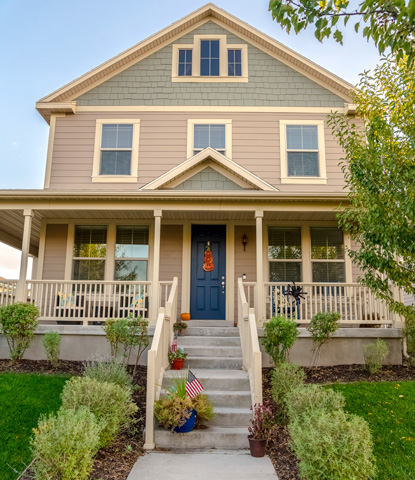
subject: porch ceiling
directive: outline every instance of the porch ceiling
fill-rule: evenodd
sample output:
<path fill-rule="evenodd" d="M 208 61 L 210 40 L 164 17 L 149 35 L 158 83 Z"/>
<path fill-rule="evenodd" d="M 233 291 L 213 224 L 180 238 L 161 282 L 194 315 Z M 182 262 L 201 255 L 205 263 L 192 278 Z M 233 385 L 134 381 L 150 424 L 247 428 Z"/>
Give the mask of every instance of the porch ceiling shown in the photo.
<path fill-rule="evenodd" d="M 22 242 L 24 221 L 23 210 L 0 210 L 0 241 L 19 250 L 22 248 Z M 35 212 L 32 223 L 30 247 L 30 254 L 37 256 L 38 254 L 39 242 L 42 216 L 39 212 Z"/>

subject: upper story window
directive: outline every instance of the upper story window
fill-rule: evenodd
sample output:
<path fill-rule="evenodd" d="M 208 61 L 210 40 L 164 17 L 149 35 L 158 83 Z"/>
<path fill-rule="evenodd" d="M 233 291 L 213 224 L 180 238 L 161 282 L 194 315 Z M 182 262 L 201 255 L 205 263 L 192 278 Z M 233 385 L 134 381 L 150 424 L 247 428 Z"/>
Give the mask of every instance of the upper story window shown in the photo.
<path fill-rule="evenodd" d="M 219 35 L 207 34 L 205 35 L 194 35 L 193 40 L 194 44 L 173 44 L 172 49 L 172 82 L 248 82 L 248 44 L 233 44 L 227 43 L 227 35 Z"/>
<path fill-rule="evenodd" d="M 92 182 L 137 182 L 138 161 L 139 127 L 140 123 L 138 119 L 130 120 L 108 119 L 97 120 L 95 139 L 95 146 L 92 177 Z"/>
<path fill-rule="evenodd" d="M 281 170 L 281 183 L 313 184 L 322 184 L 327 183 L 326 172 L 324 134 L 324 122 L 319 120 L 307 120 L 303 121 L 299 120 L 280 120 Z"/>
<path fill-rule="evenodd" d="M 229 158 L 232 156 L 232 146 L 231 142 L 232 136 L 232 121 L 229 119 L 188 119 L 188 132 L 187 153 L 188 159 L 208 147 L 211 147 Z"/>
<path fill-rule="evenodd" d="M 181 76 L 192 76 L 192 53 L 193 53 L 191 49 L 180 49 L 179 52 L 178 75 Z"/>

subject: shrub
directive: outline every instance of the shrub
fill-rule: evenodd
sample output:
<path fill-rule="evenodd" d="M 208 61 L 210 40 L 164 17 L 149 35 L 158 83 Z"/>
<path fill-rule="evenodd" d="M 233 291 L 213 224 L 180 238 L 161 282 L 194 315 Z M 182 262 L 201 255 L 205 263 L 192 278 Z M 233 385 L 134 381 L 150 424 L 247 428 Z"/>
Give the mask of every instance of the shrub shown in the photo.
<path fill-rule="evenodd" d="M 195 428 L 199 428 L 204 426 L 207 422 L 215 417 L 214 409 L 212 405 L 209 401 L 207 395 L 203 394 L 199 394 L 192 398 L 192 406 L 196 411 L 197 415 L 196 416 Z"/>
<path fill-rule="evenodd" d="M 333 335 L 338 328 L 341 315 L 337 312 L 326 312 L 324 313 L 320 312 L 313 317 L 308 328 L 311 334 L 313 343 L 313 350 L 314 354 L 312 360 L 312 366 L 317 366 L 319 362 L 322 347 Z"/>
<path fill-rule="evenodd" d="M 113 359 L 103 356 L 97 356 L 90 360 L 84 363 L 84 371 L 83 376 L 85 377 L 92 378 L 100 382 L 106 382 L 115 384 L 130 391 L 134 390 L 132 379 L 125 366 L 121 363 Z"/>
<path fill-rule="evenodd" d="M 275 367 L 272 373 L 271 382 L 272 386 L 271 391 L 273 399 L 282 406 L 284 406 L 285 398 L 290 391 L 304 383 L 305 373 L 303 369 L 298 365 L 287 363 L 281 363 Z"/>
<path fill-rule="evenodd" d="M 333 412 L 338 410 L 342 410 L 345 404 L 345 399 L 342 394 L 331 389 L 326 389 L 319 385 L 301 385 L 291 390 L 285 397 L 285 402 L 288 415 L 291 421 L 302 416 L 308 416 L 312 414 L 317 410 L 329 412 Z"/>
<path fill-rule="evenodd" d="M 34 333 L 38 324 L 37 319 L 39 316 L 39 309 L 34 305 L 20 302 L 14 304 L 5 306 L 0 306 L 0 331 L 6 338 L 10 351 L 10 360 L 17 361 L 22 359 L 25 351 L 29 346 L 34 337 Z"/>
<path fill-rule="evenodd" d="M 301 478 L 309 480 L 362 480 L 372 476 L 375 472 L 374 457 L 372 452 L 373 445 L 369 428 L 367 422 L 358 416 L 347 414 L 343 410 L 338 410 L 331 413 L 318 410 L 309 415 L 298 417 L 289 423 L 289 431 L 292 439 L 294 452 L 300 461 L 299 468 Z"/>
<path fill-rule="evenodd" d="M 130 391 L 112 383 L 100 382 L 92 378 L 84 377 L 77 377 L 69 380 L 64 387 L 62 394 L 62 409 L 77 409 L 81 407 L 87 407 L 95 415 L 102 425 L 102 430 L 100 436 L 100 447 L 105 446 L 113 441 L 120 431 L 128 427 L 133 421 L 133 415 L 138 411 L 137 406 L 131 401 L 131 391 Z"/>
<path fill-rule="evenodd" d="M 364 345 L 363 350 L 364 357 L 366 370 L 371 374 L 376 374 L 381 367 L 383 362 L 388 355 L 389 351 L 387 344 L 381 339 L 377 339 L 375 343 Z"/>
<path fill-rule="evenodd" d="M 50 331 L 45 334 L 43 338 L 43 346 L 45 350 L 46 356 L 53 366 L 57 366 L 59 363 L 60 353 L 61 337 L 58 332 L 54 331 Z"/>
<path fill-rule="evenodd" d="M 265 349 L 272 359 L 275 365 L 286 360 L 288 358 L 289 350 L 293 345 L 298 335 L 297 324 L 296 322 L 281 315 L 274 317 L 268 322 L 264 324 L 264 330 L 265 336 L 262 340 Z"/>
<path fill-rule="evenodd" d="M 248 431 L 250 435 L 253 439 L 266 440 L 270 437 L 271 431 L 274 425 L 274 415 L 271 409 L 270 402 L 266 403 L 265 405 L 257 403 L 250 407 L 253 412 L 253 417 L 249 420 L 250 424 L 248 427 Z"/>
<path fill-rule="evenodd" d="M 154 411 L 155 416 L 160 423 L 164 428 L 174 430 L 174 428 L 183 426 L 186 421 L 191 415 L 193 406 L 190 397 L 182 398 L 176 395 L 170 395 L 155 402 Z"/>
<path fill-rule="evenodd" d="M 48 480 L 52 479 L 69 480 L 83 480 L 89 478 L 93 463 L 93 457 L 98 450 L 99 438 L 101 427 L 92 413 L 86 408 L 80 408 L 76 410 L 60 410 L 57 416 L 41 417 L 37 428 L 33 429 L 34 437 L 31 441 L 33 455 L 36 460 L 33 466 L 36 480 Z"/>

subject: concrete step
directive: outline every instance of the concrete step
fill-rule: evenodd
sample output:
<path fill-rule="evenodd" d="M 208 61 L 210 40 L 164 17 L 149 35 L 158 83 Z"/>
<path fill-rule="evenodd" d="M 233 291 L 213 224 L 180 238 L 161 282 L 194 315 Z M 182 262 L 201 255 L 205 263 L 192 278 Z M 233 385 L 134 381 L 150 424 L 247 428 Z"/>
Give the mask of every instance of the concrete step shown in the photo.
<path fill-rule="evenodd" d="M 222 369 L 235 370 L 242 369 L 242 357 L 214 357 L 192 356 L 189 355 L 185 361 L 185 369 L 189 366 L 192 370 L 200 368 L 218 369 Z"/>
<path fill-rule="evenodd" d="M 241 344 L 239 336 L 234 337 L 228 336 L 195 336 L 186 335 L 178 337 L 178 347 L 185 347 L 197 345 L 210 346 L 223 346 L 221 347 L 230 346 L 240 346 Z"/>
<path fill-rule="evenodd" d="M 190 327 L 219 327 L 234 328 L 234 323 L 223 320 L 199 320 L 195 319 L 189 321 L 183 322 L 185 323 Z"/>
<path fill-rule="evenodd" d="M 212 369 L 192 369 L 193 374 L 194 374 L 206 390 L 224 390 L 231 391 L 235 390 L 244 391 L 250 391 L 248 374 L 244 370 Z M 180 376 L 183 373 L 173 370 L 167 370 L 164 375 L 163 386 L 167 387 L 172 385 L 174 377 Z M 185 370 L 183 375 L 188 374 Z"/>
<path fill-rule="evenodd" d="M 208 396 L 209 400 L 213 405 L 216 412 L 216 408 L 226 407 L 241 408 L 251 408 L 251 396 L 250 391 L 230 391 L 210 390 L 206 390 L 202 393 L 204 393 Z"/>
<path fill-rule="evenodd" d="M 157 448 L 182 449 L 217 448 L 238 449 L 249 448 L 249 443 L 247 438 L 248 432 L 247 428 L 241 427 L 227 427 L 211 426 L 207 429 L 194 430 L 187 433 L 175 433 L 160 427 L 155 428 L 155 442 Z"/>
<path fill-rule="evenodd" d="M 237 327 L 208 327 L 210 326 L 205 327 L 199 326 L 188 326 L 188 327 L 181 336 L 222 336 L 239 337 L 239 331 Z"/>
<path fill-rule="evenodd" d="M 189 346 L 183 347 L 185 351 L 189 356 L 194 357 L 198 356 L 203 357 L 225 357 L 229 358 L 238 357 L 242 358 L 242 351 L 241 347 L 235 346 L 212 346 L 198 345 Z"/>
<path fill-rule="evenodd" d="M 217 407 L 214 409 L 215 413 L 215 417 L 208 423 L 211 425 L 226 427 L 243 427 L 247 428 L 249 424 L 249 421 L 252 417 L 252 411 L 248 408 L 221 407 Z"/>

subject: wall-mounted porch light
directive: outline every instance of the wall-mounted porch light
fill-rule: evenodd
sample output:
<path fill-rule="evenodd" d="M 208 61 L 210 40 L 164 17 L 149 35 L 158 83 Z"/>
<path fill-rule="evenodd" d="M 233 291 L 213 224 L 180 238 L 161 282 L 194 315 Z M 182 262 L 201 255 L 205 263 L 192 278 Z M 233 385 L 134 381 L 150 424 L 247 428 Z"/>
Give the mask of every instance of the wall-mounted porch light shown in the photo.
<path fill-rule="evenodd" d="M 242 240 L 241 240 L 244 250 L 245 251 L 247 243 L 248 243 L 248 239 L 245 233 L 244 235 L 243 233 Z"/>

